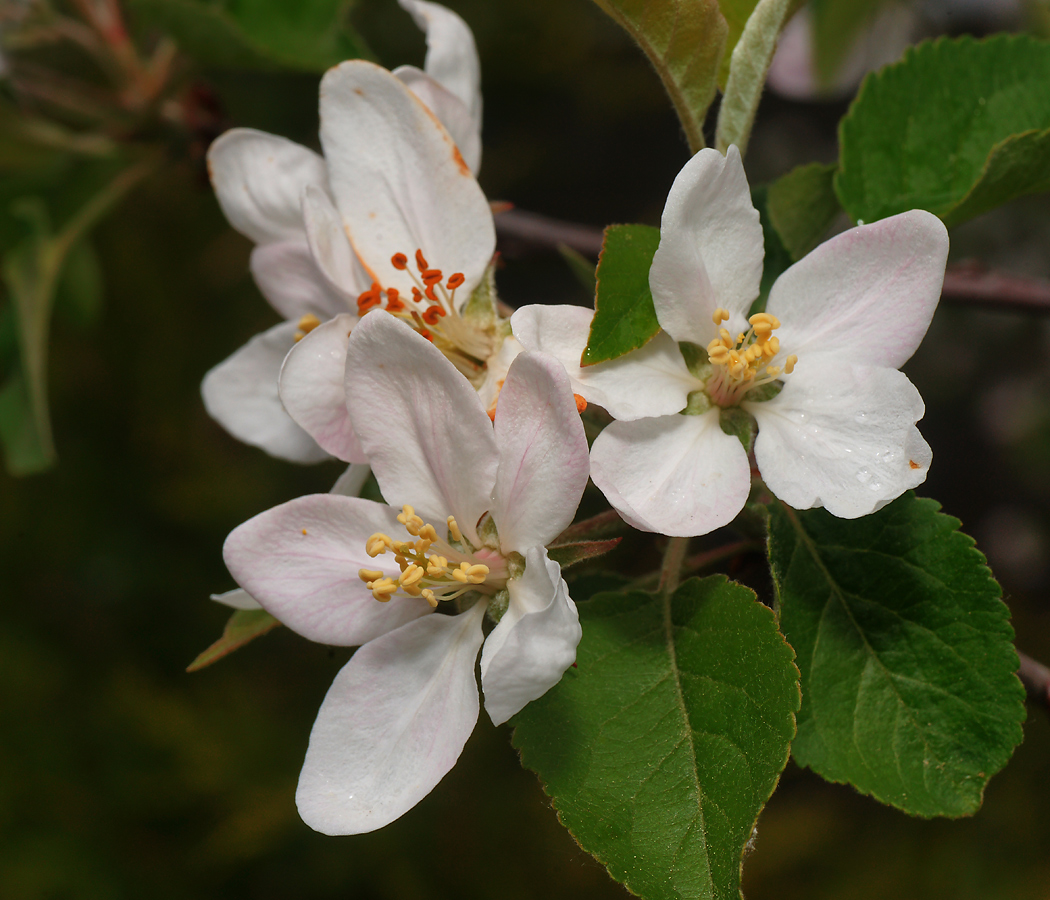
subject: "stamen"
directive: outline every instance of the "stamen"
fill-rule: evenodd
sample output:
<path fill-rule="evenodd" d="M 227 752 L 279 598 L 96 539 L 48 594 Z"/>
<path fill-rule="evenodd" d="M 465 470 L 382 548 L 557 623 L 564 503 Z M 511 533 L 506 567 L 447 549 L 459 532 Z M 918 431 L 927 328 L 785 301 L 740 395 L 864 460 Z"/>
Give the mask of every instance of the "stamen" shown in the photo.
<path fill-rule="evenodd" d="M 432 326 L 436 325 L 439 319 L 447 315 L 446 311 L 440 305 L 434 305 L 429 307 L 423 312 L 422 317 L 423 321 Z"/>
<path fill-rule="evenodd" d="M 366 553 L 372 558 L 386 553 L 388 549 L 394 549 L 394 543 L 390 537 L 382 533 L 374 533 L 366 542 Z"/>
<path fill-rule="evenodd" d="M 450 290 L 454 290 L 461 286 L 465 281 L 465 276 L 461 273 L 455 273 L 450 276 L 445 286 Z"/>
<path fill-rule="evenodd" d="M 772 332 L 782 324 L 776 316 L 762 312 L 749 317 L 750 330 L 738 333 L 734 342 L 726 328 L 719 327 L 719 337 L 710 341 L 707 347 L 708 358 L 714 369 L 706 385 L 707 394 L 718 406 L 727 407 L 738 405 L 749 390 L 776 380 L 779 375 L 791 373 L 798 358 L 792 355 L 783 366 L 768 366 L 778 355 L 781 348 L 781 341 Z M 720 307 L 711 317 L 717 326 L 730 315 Z"/>
<path fill-rule="evenodd" d="M 586 400 L 583 396 L 574 393 L 574 398 L 577 411 L 581 415 L 586 409 L 588 404 Z"/>
<path fill-rule="evenodd" d="M 453 541 L 458 542 L 456 543 L 462 542 L 463 538 L 462 534 L 454 517 L 450 515 L 447 519 L 447 525 L 449 533 Z"/>
<path fill-rule="evenodd" d="M 366 291 L 360 294 L 357 301 L 359 315 L 362 315 L 369 310 L 381 304 L 382 300 L 382 290 L 379 282 L 373 282 L 370 288 Z"/>
<path fill-rule="evenodd" d="M 395 253 L 391 258 L 391 263 L 393 267 L 399 270 L 403 270 L 407 269 L 408 260 L 405 254 L 401 253 Z"/>
<path fill-rule="evenodd" d="M 379 580 L 383 577 L 384 573 L 379 570 L 370 570 L 362 568 L 359 571 L 359 578 L 366 583 Z"/>
<path fill-rule="evenodd" d="M 719 326 L 723 321 L 727 321 L 730 317 L 730 313 L 724 308 L 717 308 L 714 312 L 712 316 L 713 321 L 716 326 Z"/>
<path fill-rule="evenodd" d="M 785 363 L 784 370 L 784 374 L 791 374 L 798 360 L 797 355 L 792 354 L 787 359 Z"/>
<path fill-rule="evenodd" d="M 405 304 L 400 298 L 398 288 L 391 287 L 387 289 L 387 310 L 392 313 L 402 312 L 405 308 Z"/>
<path fill-rule="evenodd" d="M 429 264 L 423 256 L 421 249 L 417 249 L 415 253 L 415 260 L 420 272 L 427 270 L 430 268 Z"/>

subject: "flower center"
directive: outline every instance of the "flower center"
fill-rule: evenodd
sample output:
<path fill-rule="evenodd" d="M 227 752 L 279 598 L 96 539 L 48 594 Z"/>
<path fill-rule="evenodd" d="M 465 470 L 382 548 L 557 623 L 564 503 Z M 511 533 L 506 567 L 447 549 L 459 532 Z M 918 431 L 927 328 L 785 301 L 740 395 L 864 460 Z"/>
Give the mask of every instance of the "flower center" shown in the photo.
<path fill-rule="evenodd" d="M 477 550 L 463 536 L 454 518 L 450 515 L 447 520 L 447 540 L 440 539 L 434 526 L 426 523 L 416 514 L 412 506 L 404 505 L 397 519 L 415 541 L 396 541 L 384 533 L 374 533 L 366 543 L 366 551 L 372 559 L 391 550 L 402 572 L 395 580 L 378 570 L 360 569 L 359 576 L 377 601 L 386 602 L 399 592 L 412 597 L 424 597 L 433 608 L 441 601 L 450 601 L 471 590 L 492 594 L 506 586 L 508 575 L 506 561 L 496 552 L 487 548 Z"/>
<path fill-rule="evenodd" d="M 797 362 L 797 356 L 793 354 L 787 357 L 783 366 L 770 365 L 780 351 L 780 340 L 771 333 L 782 324 L 776 317 L 766 313 L 757 313 L 749 318 L 750 331 L 736 335 L 735 342 L 726 328 L 720 327 L 720 336 L 709 343 L 707 350 L 713 372 L 705 386 L 706 393 L 716 405 L 723 407 L 737 406 L 753 389 L 775 382 L 782 374 L 791 374 Z M 727 310 L 720 308 L 714 312 L 712 319 L 717 326 L 731 317 Z"/>
<path fill-rule="evenodd" d="M 455 301 L 456 292 L 465 282 L 464 274 L 457 272 L 445 279 L 442 270 L 432 267 L 418 248 L 414 256 L 418 274 L 412 270 L 407 256 L 399 251 L 390 258 L 394 268 L 405 272 L 414 283 L 410 295 L 403 294 L 395 287 L 382 288 L 378 281 L 357 297 L 358 315 L 382 308 L 406 322 L 424 337 L 433 343 L 471 380 L 483 369 L 494 348 L 492 335 L 464 320 L 458 312 Z"/>

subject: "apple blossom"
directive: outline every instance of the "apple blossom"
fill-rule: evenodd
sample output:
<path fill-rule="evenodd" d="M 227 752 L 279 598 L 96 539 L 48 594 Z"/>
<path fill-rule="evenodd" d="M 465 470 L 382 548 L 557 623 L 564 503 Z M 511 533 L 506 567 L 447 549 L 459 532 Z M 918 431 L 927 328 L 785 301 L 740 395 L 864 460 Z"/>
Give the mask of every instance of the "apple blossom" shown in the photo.
<path fill-rule="evenodd" d="M 296 798 L 302 816 L 314 829 L 333 834 L 366 832 L 383 826 L 417 804 L 455 763 L 476 721 L 480 704 L 473 671 L 479 648 L 486 711 L 498 725 L 555 684 L 573 661 L 582 629 L 558 565 L 547 557 L 545 546 L 571 522 L 588 477 L 587 444 L 568 379 L 558 362 L 545 354 L 520 354 L 509 368 L 492 423 L 478 394 L 434 344 L 391 315 L 376 312 L 364 318 L 349 338 L 347 373 L 357 388 L 346 397 L 352 424 L 389 505 L 333 494 L 301 497 L 253 518 L 230 534 L 224 549 L 227 565 L 239 584 L 288 627 L 313 640 L 340 645 L 363 645 L 336 677 L 315 722 Z M 486 639 L 481 626 L 486 612 L 497 623 Z"/>
<path fill-rule="evenodd" d="M 337 137 L 326 141 L 324 133 L 352 134 L 361 127 L 354 118 L 359 110 L 322 99 L 324 157 L 284 138 L 251 129 L 235 129 L 218 138 L 208 151 L 209 170 L 221 207 L 233 226 L 256 243 L 249 266 L 262 293 L 286 321 L 259 335 L 208 373 L 201 388 L 208 412 L 237 437 L 282 458 L 309 463 L 329 456 L 286 415 L 278 395 L 277 375 L 285 356 L 297 339 L 331 317 L 357 311 L 357 297 L 372 286 L 374 261 L 359 260 L 348 242 L 347 196 L 332 183 L 331 166 L 334 157 L 337 171 L 354 166 L 355 147 L 345 148 Z M 402 122 L 383 122 L 384 152 L 396 161 L 398 144 L 424 118 L 427 131 L 441 134 L 446 158 L 450 139 L 457 146 L 455 161 L 445 160 L 443 165 L 456 167 L 456 177 L 473 185 L 475 219 L 492 219 L 471 174 L 458 172 L 465 159 L 475 173 L 480 163 L 481 100 L 479 66 L 472 34 L 460 17 L 440 5 L 419 0 L 399 0 L 426 33 L 428 48 L 424 71 L 407 65 L 384 75 L 402 87 L 401 112 L 411 96 L 428 105 L 412 110 Z M 487 266 L 495 240 L 482 234 L 479 249 Z M 345 81 L 337 67 L 325 80 L 329 86 Z M 481 277 L 458 292 L 465 302 Z M 434 178 L 434 187 L 444 186 L 449 179 Z M 335 88 L 333 93 L 345 99 L 348 92 Z M 373 227 L 357 219 L 354 228 Z M 393 172 L 395 182 L 405 177 Z"/>
<path fill-rule="evenodd" d="M 768 488 L 783 502 L 800 509 L 822 506 L 837 517 L 852 518 L 871 513 L 925 479 L 932 453 L 915 426 L 925 410 L 918 392 L 898 368 L 911 357 L 926 332 L 940 294 L 948 246 L 946 229 L 934 215 L 917 209 L 839 234 L 790 267 L 773 285 L 765 312 L 747 317 L 759 289 L 763 260 L 763 235 L 736 147 L 724 157 L 713 149 L 698 152 L 677 175 L 663 211 L 660 243 L 648 277 L 661 332 L 642 348 L 613 361 L 581 368 L 592 313 L 575 307 L 525 307 L 513 316 L 514 333 L 527 349 L 551 352 L 563 362 L 578 393 L 607 409 L 616 420 L 593 442 L 591 478 L 625 519 L 640 529 L 681 536 L 703 534 L 731 521 L 746 503 L 751 487 L 751 466 L 745 445 L 757 424 L 753 458 Z"/>

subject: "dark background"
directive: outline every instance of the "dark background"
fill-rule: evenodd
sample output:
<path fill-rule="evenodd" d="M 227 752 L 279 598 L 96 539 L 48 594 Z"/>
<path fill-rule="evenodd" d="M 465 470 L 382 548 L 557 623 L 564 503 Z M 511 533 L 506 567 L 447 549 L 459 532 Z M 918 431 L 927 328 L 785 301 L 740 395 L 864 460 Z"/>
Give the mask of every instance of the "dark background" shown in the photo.
<path fill-rule="evenodd" d="M 183 668 L 220 633 L 228 613 L 207 595 L 233 586 L 219 552 L 228 530 L 261 510 L 303 493 L 327 490 L 340 470 L 335 464 L 299 468 L 237 443 L 205 415 L 197 390 L 204 372 L 276 319 L 247 277 L 248 242 L 226 226 L 198 161 L 182 159 L 140 187 L 96 233 L 107 297 L 102 319 L 88 328 L 58 317 L 52 338 L 51 394 L 60 465 L 49 473 L 16 480 L 0 473 L 0 896 L 15 898 L 551 898 L 627 896 L 560 826 L 534 775 L 520 768 L 506 728 L 481 720 L 457 767 L 420 806 L 377 834 L 333 839 L 313 833 L 297 818 L 292 795 L 315 710 L 348 652 L 310 644 L 282 629 L 196 675 Z M 481 184 L 489 197 L 581 223 L 657 222 L 666 192 L 689 153 L 658 80 L 625 36 L 587 0 L 534 0 L 517 4 L 449 0 L 474 28 L 481 54 L 486 108 Z M 1050 729 L 1045 711 L 1032 707 L 1023 744 L 1006 770 L 990 782 L 983 811 L 968 821 L 918 821 L 791 765 L 759 823 L 755 848 L 745 862 L 745 891 L 751 900 L 809 898 L 1050 898 Z M 1042 318 L 945 307 L 908 370 L 929 405 L 923 429 L 936 458 L 922 493 L 937 498 L 977 539 L 1004 586 L 1022 650 L 1050 658 L 1047 547 L 1050 531 L 1050 332 Z M 772 179 L 802 161 L 835 159 L 835 126 L 846 104 L 805 104 L 769 97 L 764 100 L 746 166 L 753 184 Z M 206 73 L 230 125 L 252 125 L 316 145 L 316 77 Z M 976 256 L 1018 274 L 1050 276 L 1050 216 L 1041 197 L 1014 204 L 953 232 L 953 259 Z M 587 301 L 558 256 L 508 259 L 497 280 L 508 303 Z M 422 61 L 423 39 L 393 0 L 368 0 L 354 20 L 384 65 Z"/>

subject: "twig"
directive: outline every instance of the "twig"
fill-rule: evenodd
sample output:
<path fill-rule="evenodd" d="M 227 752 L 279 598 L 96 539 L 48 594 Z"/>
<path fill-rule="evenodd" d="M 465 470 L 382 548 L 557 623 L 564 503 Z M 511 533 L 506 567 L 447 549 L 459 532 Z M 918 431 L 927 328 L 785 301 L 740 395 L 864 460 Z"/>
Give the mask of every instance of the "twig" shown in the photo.
<path fill-rule="evenodd" d="M 664 554 L 657 591 L 666 597 L 674 593 L 680 583 L 682 568 L 689 542 L 689 538 L 681 537 L 670 537 Z"/>
<path fill-rule="evenodd" d="M 1050 712 L 1050 668 L 1019 651 L 1018 653 L 1020 664 L 1017 674 L 1024 685 L 1029 697 L 1038 702 Z"/>
<path fill-rule="evenodd" d="M 975 306 L 1001 311 L 1050 313 L 1050 281 L 1021 277 L 987 268 L 978 262 L 968 261 L 949 266 L 945 275 L 942 300 L 953 304 Z M 597 259 L 602 245 L 602 228 L 567 222 L 539 214 L 516 209 L 497 212 L 495 218 L 497 233 L 508 255 L 516 255 L 529 251 L 557 250 L 560 245 L 565 245 L 592 259 Z"/>

